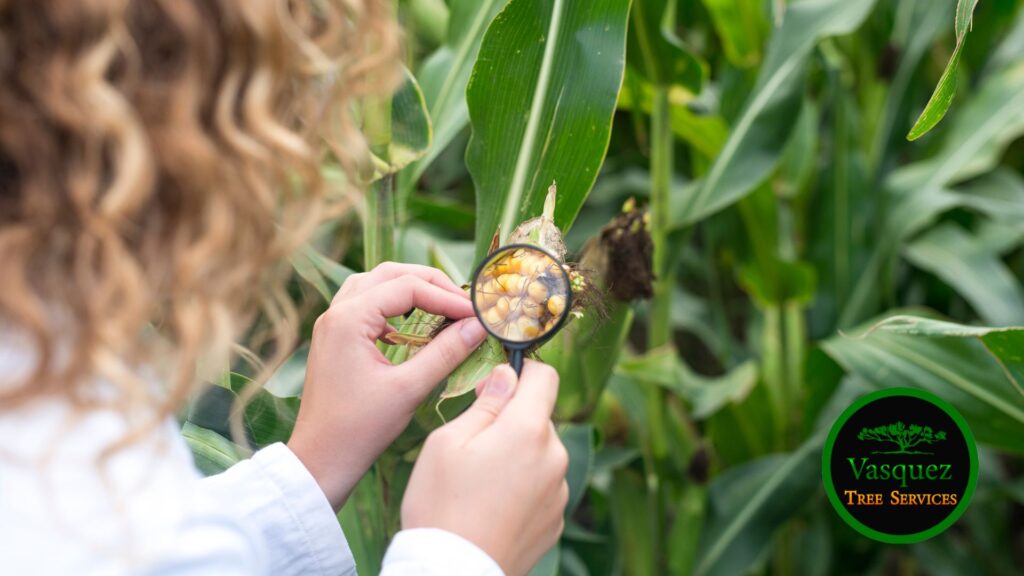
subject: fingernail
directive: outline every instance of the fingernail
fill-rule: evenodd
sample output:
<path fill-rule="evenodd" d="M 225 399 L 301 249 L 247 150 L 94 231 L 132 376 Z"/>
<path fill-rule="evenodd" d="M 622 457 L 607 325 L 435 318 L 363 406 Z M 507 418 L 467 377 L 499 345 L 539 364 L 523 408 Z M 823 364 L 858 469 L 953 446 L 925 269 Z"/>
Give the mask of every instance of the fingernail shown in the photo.
<path fill-rule="evenodd" d="M 494 369 L 494 370 L 488 378 L 483 390 L 483 395 L 503 397 L 510 395 L 515 382 L 514 374 L 507 366 L 503 365 Z"/>
<path fill-rule="evenodd" d="M 462 321 L 459 331 L 461 338 L 467 347 L 474 347 L 482 341 L 485 335 L 485 330 L 482 324 L 475 318 L 469 318 Z"/>

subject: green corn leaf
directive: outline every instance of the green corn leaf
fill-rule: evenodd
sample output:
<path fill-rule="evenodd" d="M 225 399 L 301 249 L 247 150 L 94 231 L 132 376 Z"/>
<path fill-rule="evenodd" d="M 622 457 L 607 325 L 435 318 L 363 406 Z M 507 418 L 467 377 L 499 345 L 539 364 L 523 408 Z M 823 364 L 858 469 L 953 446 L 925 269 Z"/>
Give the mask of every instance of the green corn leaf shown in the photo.
<path fill-rule="evenodd" d="M 466 88 L 484 34 L 495 15 L 504 7 L 508 0 L 451 0 L 450 5 L 450 16 L 446 42 L 426 60 L 417 74 L 428 106 L 434 132 L 434 138 L 426 153 L 402 174 L 400 188 L 406 196 L 423 173 L 459 132 L 465 127 L 469 120 L 465 97 Z"/>
<path fill-rule="evenodd" d="M 559 396 L 555 411 L 558 416 L 570 419 L 579 412 L 590 409 L 602 393 L 627 338 L 633 319 L 633 310 L 629 305 L 612 300 L 609 304 L 608 317 L 600 317 L 594 310 L 584 314 L 582 318 L 574 319 L 539 350 L 542 361 L 556 368 L 560 377 Z"/>
<path fill-rule="evenodd" d="M 474 248 L 472 242 L 447 240 L 431 233 L 427 229 L 416 226 L 408 226 L 403 230 L 402 241 L 403 261 L 416 264 L 428 265 L 438 268 L 444 272 L 458 285 L 465 284 L 474 270 L 473 252 Z"/>
<path fill-rule="evenodd" d="M 776 174 L 771 181 L 771 189 L 778 196 L 789 199 L 795 199 L 808 189 L 815 176 L 821 111 L 819 106 L 814 100 L 807 98 L 802 105 L 800 115 L 797 119 L 794 131 L 786 145 Z"/>
<path fill-rule="evenodd" d="M 248 442 L 258 449 L 274 443 L 287 441 L 294 426 L 298 411 L 300 399 L 294 396 L 282 397 L 276 396 L 264 389 L 259 389 L 251 396 L 245 406 L 243 423 Z M 253 380 L 247 376 L 236 372 L 229 372 L 223 375 L 218 385 L 208 388 L 190 407 L 187 420 L 195 425 L 213 430 L 227 437 L 232 436 L 229 424 L 232 412 L 238 407 L 237 400 L 252 385 Z"/>
<path fill-rule="evenodd" d="M 1021 353 L 1024 348 L 1024 328 L 1018 327 L 999 328 L 970 326 L 923 317 L 907 316 L 893 316 L 876 325 L 875 329 L 893 333 L 928 337 L 973 338 L 980 340 L 1002 369 L 1009 383 L 1020 395 L 1024 397 L 1024 357 Z"/>
<path fill-rule="evenodd" d="M 1015 225 L 1024 220 L 1024 178 L 1019 174 L 1005 168 L 997 169 L 967 183 L 957 188 L 960 205 L 971 208 L 992 219 Z"/>
<path fill-rule="evenodd" d="M 595 0 L 584 3 L 561 0 L 512 0 L 494 19 L 484 37 L 467 91 L 467 102 L 473 131 L 465 159 L 477 194 L 476 256 L 482 258 L 498 225 L 505 238 L 517 224 L 541 212 L 548 184 L 556 180 L 559 192 L 554 222 L 564 231 L 568 229 L 591 188 L 608 146 L 612 118 L 623 75 L 623 56 L 629 0 Z"/>
<path fill-rule="evenodd" d="M 675 33 L 677 2 L 666 0 L 633 0 L 627 52 L 631 66 L 635 68 L 653 84 L 662 86 L 675 85 L 685 87 L 692 95 L 700 92 L 707 75 L 707 65 L 682 43 Z"/>
<path fill-rule="evenodd" d="M 616 541 L 619 548 L 623 573 L 633 576 L 653 576 L 658 573 L 655 560 L 650 553 L 650 545 L 653 539 L 651 518 L 657 513 L 652 509 L 653 502 L 648 496 L 645 482 L 642 476 L 635 471 L 627 468 L 622 468 L 614 471 L 610 495 L 611 510 L 617 534 Z"/>
<path fill-rule="evenodd" d="M 638 382 L 654 383 L 676 391 L 691 404 L 693 417 L 700 419 L 708 418 L 726 405 L 743 401 L 750 392 L 757 381 L 757 370 L 754 362 L 747 362 L 716 378 L 703 377 L 693 372 L 681 361 L 677 353 L 673 348 L 667 346 L 652 351 L 640 357 L 621 359 L 616 368 L 616 373 L 630 378 Z"/>
<path fill-rule="evenodd" d="M 594 465 L 595 428 L 591 425 L 580 425 L 572 424 L 564 427 L 558 434 L 569 455 L 570 461 L 566 477 L 570 492 L 570 496 L 565 510 L 566 518 L 570 517 L 582 499 Z"/>
<path fill-rule="evenodd" d="M 406 0 L 405 5 L 411 20 L 409 27 L 413 29 L 416 34 L 435 44 L 443 42 L 449 25 L 450 11 L 444 0 Z"/>
<path fill-rule="evenodd" d="M 383 484 L 379 477 L 380 471 L 374 468 L 362 477 L 338 514 L 338 518 L 352 552 L 360 574 L 380 574 L 383 557 L 388 543 L 386 511 L 383 505 L 385 498 L 383 491 Z"/>
<path fill-rule="evenodd" d="M 924 109 L 907 135 L 907 139 L 912 141 L 918 139 L 932 129 L 944 116 L 951 104 L 956 90 L 957 72 L 966 36 L 972 25 L 973 12 L 979 0 L 958 0 L 955 19 L 956 47 L 934 91 Z"/>
<path fill-rule="evenodd" d="M 930 0 L 908 0 L 898 4 L 890 43 L 900 48 L 899 64 L 886 92 L 885 105 L 875 131 L 869 158 L 872 167 L 877 173 L 887 167 L 880 165 L 884 161 L 892 161 L 887 156 L 895 131 L 902 131 L 904 115 L 900 113 L 908 105 L 907 96 L 912 86 L 912 79 L 928 49 L 937 35 L 946 28 L 948 20 L 953 15 L 953 4 L 946 2 L 934 2 Z"/>
<path fill-rule="evenodd" d="M 1024 349 L 1024 328 L 993 329 L 962 326 L 923 317 L 897 315 L 874 324 L 875 328 L 858 330 L 858 337 L 838 336 L 823 343 L 824 350 L 843 367 L 876 388 L 907 386 L 920 388 L 936 394 L 952 404 L 963 414 L 978 441 L 997 448 L 1019 452 L 1024 451 L 1024 394 L 1021 387 L 1022 365 L 1020 350 Z"/>
<path fill-rule="evenodd" d="M 741 68 L 753 66 L 760 61 L 762 42 L 768 31 L 768 23 L 764 13 L 765 3 L 754 0 L 702 0 L 709 13 L 716 32 L 722 43 L 726 57 L 734 65 Z"/>
<path fill-rule="evenodd" d="M 264 388 L 269 394 L 279 397 L 301 396 L 303 390 L 309 350 L 308 342 L 297 348 L 268 380 Z"/>
<path fill-rule="evenodd" d="M 891 207 L 882 235 L 863 270 L 851 295 L 847 300 L 840 321 L 840 326 L 848 326 L 871 315 L 873 296 L 877 294 L 879 273 L 883 266 L 890 265 L 903 242 L 931 223 L 941 214 L 956 207 L 975 203 L 963 200 L 963 194 L 955 194 L 948 188 L 960 182 L 987 172 L 996 166 L 1007 146 L 1024 132 L 1024 62 L 1018 61 L 988 75 L 974 93 L 960 108 L 938 153 L 928 159 L 911 164 L 891 173 L 884 183 Z M 996 194 L 1005 198 L 1010 192 Z"/>
<path fill-rule="evenodd" d="M 404 81 L 392 97 L 390 104 L 390 137 L 383 152 L 372 154 L 373 174 L 368 182 L 374 182 L 388 175 L 396 173 L 425 154 L 430 146 L 433 136 L 431 121 L 422 91 L 416 79 L 409 70 L 403 68 Z"/>
<path fill-rule="evenodd" d="M 820 485 L 820 463 L 824 434 L 819 431 L 793 453 L 766 456 L 733 468 L 716 478 L 709 488 L 708 514 L 694 572 L 697 576 L 709 576 L 743 574 L 747 571 L 770 541 L 776 528 L 790 518 Z"/>
<path fill-rule="evenodd" d="M 670 120 L 673 133 L 698 151 L 709 160 L 714 158 L 722 148 L 728 135 L 728 127 L 721 117 L 713 114 L 699 115 L 688 108 L 686 103 L 693 99 L 693 95 L 681 89 L 674 89 L 669 91 L 670 109 Z M 627 68 L 625 81 L 619 99 L 619 108 L 637 110 L 649 115 L 653 105 L 653 85 L 642 78 L 631 68 Z"/>
<path fill-rule="evenodd" d="M 329 303 L 333 296 L 333 292 L 326 281 L 323 275 L 314 263 L 310 260 L 308 256 L 301 250 L 290 257 L 290 262 L 293 268 L 300 278 L 304 280 L 317 291 L 324 300 Z"/>
<path fill-rule="evenodd" d="M 527 576 L 557 576 L 560 562 L 560 554 L 561 550 L 559 545 L 555 545 L 545 553 L 545 554 L 531 570 Z"/>
<path fill-rule="evenodd" d="M 463 395 L 474 390 L 476 385 L 496 367 L 501 364 L 508 362 L 502 345 L 494 338 L 489 336 L 472 354 L 449 375 L 440 398 L 441 401 Z"/>
<path fill-rule="evenodd" d="M 972 235 L 956 224 L 946 223 L 930 230 L 907 246 L 905 253 L 908 260 L 916 266 L 934 274 L 954 288 L 971 304 L 985 322 L 991 325 L 1024 325 L 1024 291 L 1016 278 L 999 257 L 1001 245 L 991 245 Z"/>
<path fill-rule="evenodd" d="M 231 467 L 241 459 L 241 453 L 238 446 L 223 436 L 211 430 L 196 425 L 190 422 L 185 422 L 182 428 L 182 433 L 192 453 L 196 466 L 204 475 L 208 476 L 221 473 Z"/>
<path fill-rule="evenodd" d="M 722 209 L 746 195 L 765 179 L 777 164 L 794 125 L 793 119 L 797 117 L 802 97 L 803 80 L 811 50 L 820 39 L 850 33 L 858 27 L 873 7 L 875 0 L 805 0 L 787 4 L 783 25 L 773 35 L 756 84 L 723 148 L 695 193 L 684 197 L 680 203 L 684 223 L 693 223 Z"/>
<path fill-rule="evenodd" d="M 772 540 L 777 529 L 796 513 L 811 498 L 821 485 L 820 468 L 821 452 L 828 429 L 840 412 L 866 389 L 858 381 L 849 381 L 834 393 L 811 435 L 794 452 L 765 456 L 730 469 L 713 480 L 708 489 L 707 512 L 693 574 L 700 576 L 746 574 Z"/>
<path fill-rule="evenodd" d="M 938 187 L 948 187 L 991 170 L 998 162 L 1007 146 L 1024 132 L 1024 62 L 1019 60 L 985 77 L 969 99 L 960 108 L 938 153 L 925 160 L 908 165 L 892 173 L 885 182 L 898 195 Z"/>
<path fill-rule="evenodd" d="M 327 303 L 331 302 L 336 291 L 354 271 L 326 257 L 311 245 L 305 244 L 290 257 L 290 261 L 297 274 L 317 290 Z"/>

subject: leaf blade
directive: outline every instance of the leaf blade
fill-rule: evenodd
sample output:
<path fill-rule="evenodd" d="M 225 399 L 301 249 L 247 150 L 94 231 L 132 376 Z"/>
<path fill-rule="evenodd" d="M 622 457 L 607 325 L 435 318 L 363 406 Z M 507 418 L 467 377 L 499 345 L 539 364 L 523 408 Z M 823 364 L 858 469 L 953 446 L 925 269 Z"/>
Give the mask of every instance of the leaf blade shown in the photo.
<path fill-rule="evenodd" d="M 695 193 L 684 197 L 681 210 L 682 224 L 692 224 L 732 204 L 752 191 L 777 164 L 793 127 L 789 119 L 795 117 L 799 109 L 803 77 L 812 48 L 820 38 L 850 33 L 859 26 L 874 5 L 874 0 L 808 0 L 791 4 L 787 7 L 784 23 L 773 35 L 757 82 L 723 148 Z"/>
<path fill-rule="evenodd" d="M 871 324 L 875 330 L 860 330 L 858 337 L 838 336 L 824 342 L 821 347 L 839 364 L 875 388 L 913 386 L 932 392 L 954 405 L 964 416 L 979 442 L 1003 449 L 1018 452 L 1024 449 L 1024 398 L 1007 365 L 1008 361 L 1014 370 L 1022 370 L 1016 351 L 1012 356 L 995 356 L 982 339 L 999 329 L 964 326 L 918 316 L 896 315 Z M 1002 329 L 1017 333 L 1021 328 Z"/>
<path fill-rule="evenodd" d="M 958 68 L 967 33 L 971 26 L 973 18 L 973 12 L 978 0 L 958 0 L 955 18 L 956 46 L 953 53 L 930 98 L 915 123 L 907 134 L 907 140 L 914 141 L 928 132 L 942 120 L 951 105 L 956 89 Z"/>
<path fill-rule="evenodd" d="M 517 223 L 540 212 L 548 185 L 556 180 L 560 191 L 555 223 L 564 230 L 571 224 L 595 180 L 609 143 L 611 122 L 623 74 L 626 20 L 630 3 L 626 0 L 599 0 L 580 5 L 558 0 L 552 3 L 539 0 L 512 0 L 493 20 L 484 37 L 467 91 L 467 102 L 473 131 L 465 158 L 477 192 L 477 257 L 482 257 L 495 230 L 501 225 L 502 234 L 507 235 Z"/>

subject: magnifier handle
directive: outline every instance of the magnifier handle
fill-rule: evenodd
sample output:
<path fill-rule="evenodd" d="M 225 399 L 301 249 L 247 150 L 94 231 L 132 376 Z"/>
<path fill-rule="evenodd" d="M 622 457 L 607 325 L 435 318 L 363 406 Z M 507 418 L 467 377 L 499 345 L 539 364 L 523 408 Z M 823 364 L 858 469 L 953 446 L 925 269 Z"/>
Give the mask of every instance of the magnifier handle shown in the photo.
<path fill-rule="evenodd" d="M 510 352 L 510 363 L 518 378 L 521 374 L 522 370 L 524 357 L 523 350 L 519 349 L 511 349 Z"/>

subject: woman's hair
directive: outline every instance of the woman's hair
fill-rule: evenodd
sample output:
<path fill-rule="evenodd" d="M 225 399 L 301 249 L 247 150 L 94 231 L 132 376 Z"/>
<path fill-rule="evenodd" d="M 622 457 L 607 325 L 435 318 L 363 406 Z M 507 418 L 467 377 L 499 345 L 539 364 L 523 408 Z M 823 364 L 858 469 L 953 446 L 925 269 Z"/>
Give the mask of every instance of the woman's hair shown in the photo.
<path fill-rule="evenodd" d="M 324 192 L 318 170 L 323 161 L 338 162 L 350 175 L 366 163 L 366 148 L 353 118 L 353 104 L 362 96 L 385 93 L 395 83 L 398 40 L 387 0 L 0 0 L 0 328 L 28 337 L 35 361 L 31 375 L 0 387 L 0 410 L 42 395 L 59 395 L 81 406 L 112 406 L 127 413 L 148 413 L 160 419 L 179 408 L 197 381 L 197 366 L 208 357 L 226 359 L 230 344 L 261 317 L 281 341 L 266 348 L 286 355 L 297 330 L 294 307 L 284 288 L 290 271 L 286 258 L 310 233 L 332 195 Z M 139 375 L 154 365 L 168 381 L 159 387 Z M 115 393 L 94 390 L 97 380 L 115 386 Z"/>

